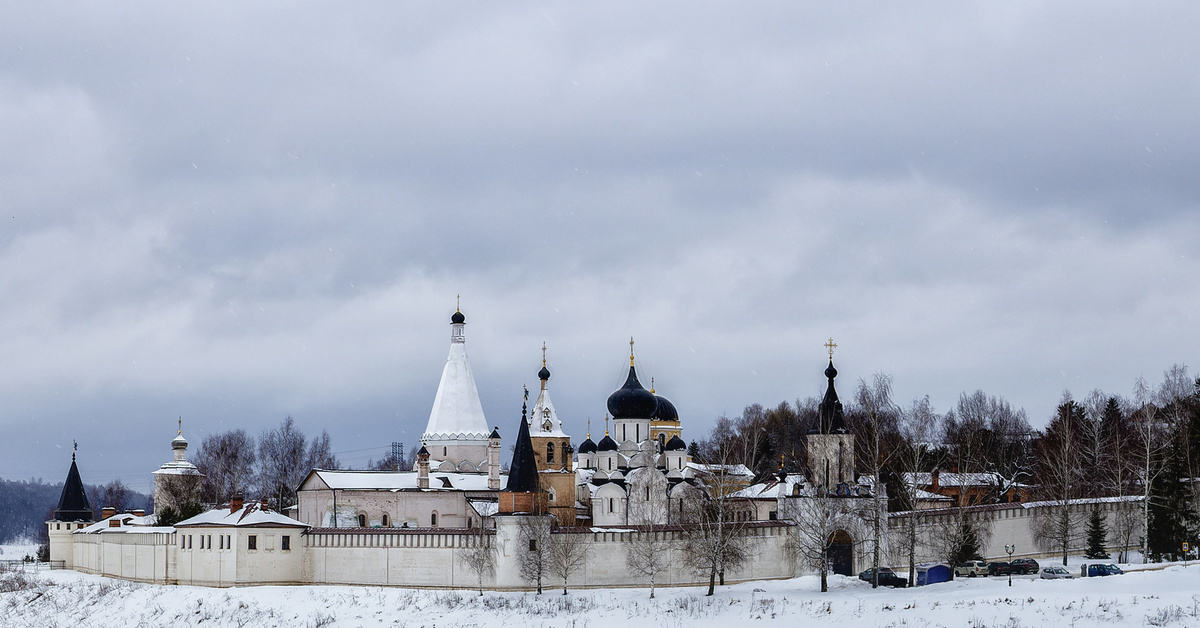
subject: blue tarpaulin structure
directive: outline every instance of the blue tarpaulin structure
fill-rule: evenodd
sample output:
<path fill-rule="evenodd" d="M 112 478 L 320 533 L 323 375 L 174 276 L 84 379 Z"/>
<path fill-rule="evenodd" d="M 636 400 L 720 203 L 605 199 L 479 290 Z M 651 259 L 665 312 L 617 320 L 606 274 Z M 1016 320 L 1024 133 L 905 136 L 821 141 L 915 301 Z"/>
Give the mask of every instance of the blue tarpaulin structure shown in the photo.
<path fill-rule="evenodd" d="M 950 581 L 952 573 L 950 566 L 940 563 L 926 563 L 917 565 L 916 586 L 923 586 L 937 583 Z"/>

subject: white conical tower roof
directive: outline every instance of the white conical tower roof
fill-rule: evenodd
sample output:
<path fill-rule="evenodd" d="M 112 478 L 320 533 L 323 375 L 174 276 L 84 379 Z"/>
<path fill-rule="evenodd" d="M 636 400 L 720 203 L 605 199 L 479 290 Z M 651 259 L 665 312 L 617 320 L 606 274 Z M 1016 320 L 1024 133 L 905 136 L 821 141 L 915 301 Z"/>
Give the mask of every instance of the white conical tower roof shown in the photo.
<path fill-rule="evenodd" d="M 541 387 L 539 395 L 528 418 L 528 422 L 531 436 L 566 437 L 561 424 L 551 400 L 548 385 L 550 373 L 546 365 L 545 352 L 545 346 L 543 346 L 543 365 L 538 374 L 541 383 Z"/>
<path fill-rule="evenodd" d="M 422 442 L 439 441 L 486 441 L 489 433 L 476 385 L 466 351 L 464 334 L 465 318 L 459 310 L 452 317 L 452 329 L 451 346 L 425 432 L 422 436 Z"/>

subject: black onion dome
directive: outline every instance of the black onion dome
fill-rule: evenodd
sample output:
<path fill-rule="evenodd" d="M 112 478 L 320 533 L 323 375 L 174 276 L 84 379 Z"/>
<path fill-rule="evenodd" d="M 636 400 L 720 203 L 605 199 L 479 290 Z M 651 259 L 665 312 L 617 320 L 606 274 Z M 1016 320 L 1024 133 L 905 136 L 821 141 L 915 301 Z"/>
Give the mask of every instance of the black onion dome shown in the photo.
<path fill-rule="evenodd" d="M 836 369 L 833 365 L 831 359 L 829 365 L 824 373 L 827 378 L 832 379 L 836 377 L 838 373 Z"/>
<path fill-rule="evenodd" d="M 643 418 L 650 418 L 655 416 L 658 406 L 657 399 L 655 395 L 644 388 L 637 378 L 634 366 L 630 366 L 628 378 L 624 385 L 608 397 L 607 408 L 614 419 Z"/>
<path fill-rule="evenodd" d="M 619 448 L 617 444 L 608 434 L 599 442 L 597 447 L 598 451 L 617 451 Z"/>
<path fill-rule="evenodd" d="M 461 324 L 465 323 L 465 317 L 460 311 L 456 311 L 451 318 L 451 322 L 455 324 Z"/>
<path fill-rule="evenodd" d="M 656 396 L 656 405 L 657 403 L 656 413 L 654 418 L 664 421 L 679 421 L 678 413 L 673 403 L 664 397 L 660 396 Z"/>
<path fill-rule="evenodd" d="M 544 381 L 550 379 L 550 372 L 545 365 L 539 370 L 538 375 L 539 379 Z"/>
<path fill-rule="evenodd" d="M 687 449 L 687 445 L 678 435 L 674 435 L 666 444 L 664 448 L 668 451 L 678 451 Z"/>
<path fill-rule="evenodd" d="M 596 453 L 597 449 L 597 445 L 589 437 L 579 445 L 577 452 L 581 454 L 591 454 Z"/>

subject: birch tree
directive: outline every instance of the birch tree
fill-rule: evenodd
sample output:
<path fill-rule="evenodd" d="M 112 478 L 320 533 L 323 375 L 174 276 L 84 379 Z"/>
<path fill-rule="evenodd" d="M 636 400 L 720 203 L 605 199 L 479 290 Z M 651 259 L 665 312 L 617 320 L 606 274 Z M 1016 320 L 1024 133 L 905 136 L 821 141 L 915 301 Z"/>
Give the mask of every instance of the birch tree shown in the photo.
<path fill-rule="evenodd" d="M 657 578 L 669 567 L 668 556 L 670 545 L 664 525 L 657 516 L 659 510 L 654 502 L 628 499 L 628 521 L 638 529 L 629 533 L 630 537 L 625 546 L 625 563 L 631 574 L 647 578 L 650 584 L 650 599 L 654 598 Z"/>
<path fill-rule="evenodd" d="M 872 588 L 878 588 L 878 576 L 881 563 L 887 512 L 886 488 L 882 480 L 883 472 L 886 462 L 883 444 L 885 425 L 894 425 L 897 413 L 895 405 L 892 400 L 892 377 L 881 373 L 876 373 L 869 384 L 860 378 L 857 393 L 857 401 L 866 416 L 869 431 L 867 469 L 874 479 L 869 516 L 872 529 Z M 889 455 L 893 448 L 888 448 Z"/>
<path fill-rule="evenodd" d="M 551 560 L 551 538 L 549 517 L 532 515 L 522 517 L 518 525 L 518 546 L 516 550 L 519 575 L 527 583 L 536 587 L 536 592 L 540 595 L 543 591 L 543 580 L 550 574 Z"/>
<path fill-rule="evenodd" d="M 495 576 L 496 566 L 496 549 L 492 541 L 492 535 L 488 534 L 482 524 L 479 528 L 472 530 L 470 534 L 461 537 L 465 545 L 457 553 L 457 560 L 466 568 L 476 575 L 479 595 L 483 596 L 483 584 L 484 580 Z"/>
<path fill-rule="evenodd" d="M 812 486 L 805 497 L 788 500 L 787 519 L 795 525 L 795 534 L 787 538 L 786 547 L 801 563 L 816 570 L 820 578 L 821 592 L 828 592 L 829 552 L 833 544 L 835 534 L 844 527 L 845 517 L 842 511 L 842 499 L 830 495 L 828 491 L 819 486 Z"/>
<path fill-rule="evenodd" d="M 584 533 L 561 530 L 557 533 L 551 532 L 550 537 L 549 570 L 552 575 L 560 579 L 563 585 L 563 595 L 567 595 L 567 589 L 569 577 L 583 568 L 586 563 L 591 548 Z"/>

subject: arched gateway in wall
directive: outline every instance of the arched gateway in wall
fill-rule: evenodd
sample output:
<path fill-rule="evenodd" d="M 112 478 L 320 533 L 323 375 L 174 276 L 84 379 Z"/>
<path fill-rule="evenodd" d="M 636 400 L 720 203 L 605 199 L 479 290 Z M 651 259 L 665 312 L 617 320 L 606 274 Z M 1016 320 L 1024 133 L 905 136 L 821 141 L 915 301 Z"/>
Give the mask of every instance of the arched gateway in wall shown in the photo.
<path fill-rule="evenodd" d="M 828 555 L 831 573 L 849 576 L 854 575 L 854 559 L 853 543 L 849 533 L 844 530 L 838 530 L 832 534 Z"/>

